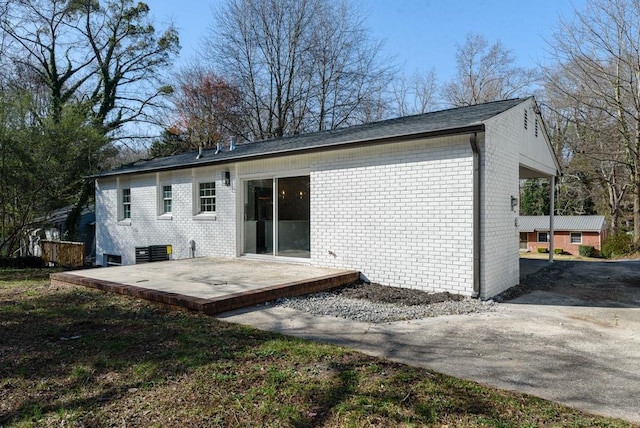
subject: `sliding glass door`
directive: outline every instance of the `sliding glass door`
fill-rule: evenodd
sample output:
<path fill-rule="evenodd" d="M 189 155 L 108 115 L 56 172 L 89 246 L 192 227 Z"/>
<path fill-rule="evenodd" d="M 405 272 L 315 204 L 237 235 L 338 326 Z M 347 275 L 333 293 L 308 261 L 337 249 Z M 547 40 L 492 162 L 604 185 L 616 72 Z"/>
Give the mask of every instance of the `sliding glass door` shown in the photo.
<path fill-rule="evenodd" d="M 244 213 L 245 253 L 260 254 L 273 254 L 274 249 L 273 242 L 273 213 L 274 209 L 273 198 L 273 179 L 266 180 L 253 180 L 245 182 L 245 211 Z"/>
<path fill-rule="evenodd" d="M 309 176 L 290 177 L 254 180 L 245 181 L 244 188 L 244 254 L 263 254 L 288 257 L 310 258 L 310 221 Z"/>

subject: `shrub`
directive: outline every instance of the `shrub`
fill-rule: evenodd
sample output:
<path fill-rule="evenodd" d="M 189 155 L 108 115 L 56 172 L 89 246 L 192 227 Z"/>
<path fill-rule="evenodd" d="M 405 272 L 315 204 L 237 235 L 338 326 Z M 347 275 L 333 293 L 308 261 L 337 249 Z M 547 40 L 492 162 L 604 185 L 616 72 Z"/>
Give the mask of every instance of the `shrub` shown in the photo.
<path fill-rule="evenodd" d="M 585 257 L 596 257 L 597 253 L 594 247 L 589 245 L 579 245 L 579 255 Z"/>
<path fill-rule="evenodd" d="M 548 248 L 540 247 L 538 247 L 537 250 L 538 253 L 547 253 L 549 252 Z"/>
<path fill-rule="evenodd" d="M 564 253 L 564 250 L 561 248 L 554 248 L 554 254 L 556 254 L 560 255 Z"/>
<path fill-rule="evenodd" d="M 5 257 L 0 257 L 0 268 L 16 268 L 20 269 L 29 268 L 43 268 L 45 265 L 44 261 L 41 257 L 33 256 L 22 256 L 20 257 L 9 258 Z"/>
<path fill-rule="evenodd" d="M 631 236 L 623 233 L 619 233 L 619 234 L 608 237 L 603 243 L 601 253 L 603 257 L 608 258 L 621 256 L 633 253 L 634 249 L 633 240 Z"/>

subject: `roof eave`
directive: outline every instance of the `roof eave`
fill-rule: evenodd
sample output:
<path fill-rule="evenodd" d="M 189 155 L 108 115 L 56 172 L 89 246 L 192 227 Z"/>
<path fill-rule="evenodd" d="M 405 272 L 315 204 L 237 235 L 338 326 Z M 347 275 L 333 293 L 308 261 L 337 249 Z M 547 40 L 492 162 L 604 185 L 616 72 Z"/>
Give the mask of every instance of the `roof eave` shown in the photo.
<path fill-rule="evenodd" d="M 476 132 L 485 132 L 485 127 L 484 123 L 479 123 L 462 127 L 415 133 L 398 135 L 373 139 L 350 140 L 338 143 L 321 144 L 308 147 L 303 147 L 294 149 L 278 150 L 267 152 L 249 154 L 217 159 L 212 157 L 209 161 L 201 162 L 195 162 L 159 167 L 142 168 L 129 171 L 119 171 L 115 170 L 89 176 L 85 177 L 87 179 L 94 179 L 128 175 L 152 173 L 201 167 L 212 165 L 221 165 L 238 162 L 245 161 L 278 157 L 289 155 L 347 149 L 356 147 L 380 145 L 403 141 L 409 141 L 446 136 L 461 135 Z"/>

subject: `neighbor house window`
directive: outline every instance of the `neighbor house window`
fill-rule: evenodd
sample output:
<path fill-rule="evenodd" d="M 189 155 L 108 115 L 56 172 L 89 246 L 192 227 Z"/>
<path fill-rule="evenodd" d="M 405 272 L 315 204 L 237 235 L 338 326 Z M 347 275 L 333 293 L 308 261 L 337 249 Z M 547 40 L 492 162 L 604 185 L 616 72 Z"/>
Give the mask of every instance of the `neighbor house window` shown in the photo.
<path fill-rule="evenodd" d="M 215 182 L 204 182 L 199 184 L 199 189 L 200 211 L 202 213 L 211 213 L 215 212 Z"/>
<path fill-rule="evenodd" d="M 573 244 L 581 244 L 582 242 L 582 233 L 580 232 L 571 232 L 570 235 L 570 243 Z"/>
<path fill-rule="evenodd" d="M 162 198 L 163 210 L 162 210 L 164 214 L 168 214 L 172 212 L 172 186 L 170 185 L 166 185 L 162 186 Z"/>
<path fill-rule="evenodd" d="M 125 219 L 130 219 L 131 217 L 131 189 L 129 188 L 126 188 L 122 189 L 122 218 Z"/>
<path fill-rule="evenodd" d="M 548 242 L 548 233 L 546 232 L 538 232 L 538 242 L 544 243 Z"/>

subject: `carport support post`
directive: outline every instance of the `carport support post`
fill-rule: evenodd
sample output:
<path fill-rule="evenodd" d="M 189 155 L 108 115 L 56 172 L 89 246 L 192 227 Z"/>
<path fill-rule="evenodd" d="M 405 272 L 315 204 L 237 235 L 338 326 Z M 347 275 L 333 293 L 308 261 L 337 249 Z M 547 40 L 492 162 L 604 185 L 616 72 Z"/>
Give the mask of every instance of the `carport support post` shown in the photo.
<path fill-rule="evenodd" d="M 550 222 L 549 227 L 549 262 L 552 263 L 554 255 L 554 213 L 555 209 L 554 205 L 555 197 L 555 181 L 556 177 L 554 174 L 551 178 L 551 184 L 550 207 L 550 214 L 549 218 Z"/>

